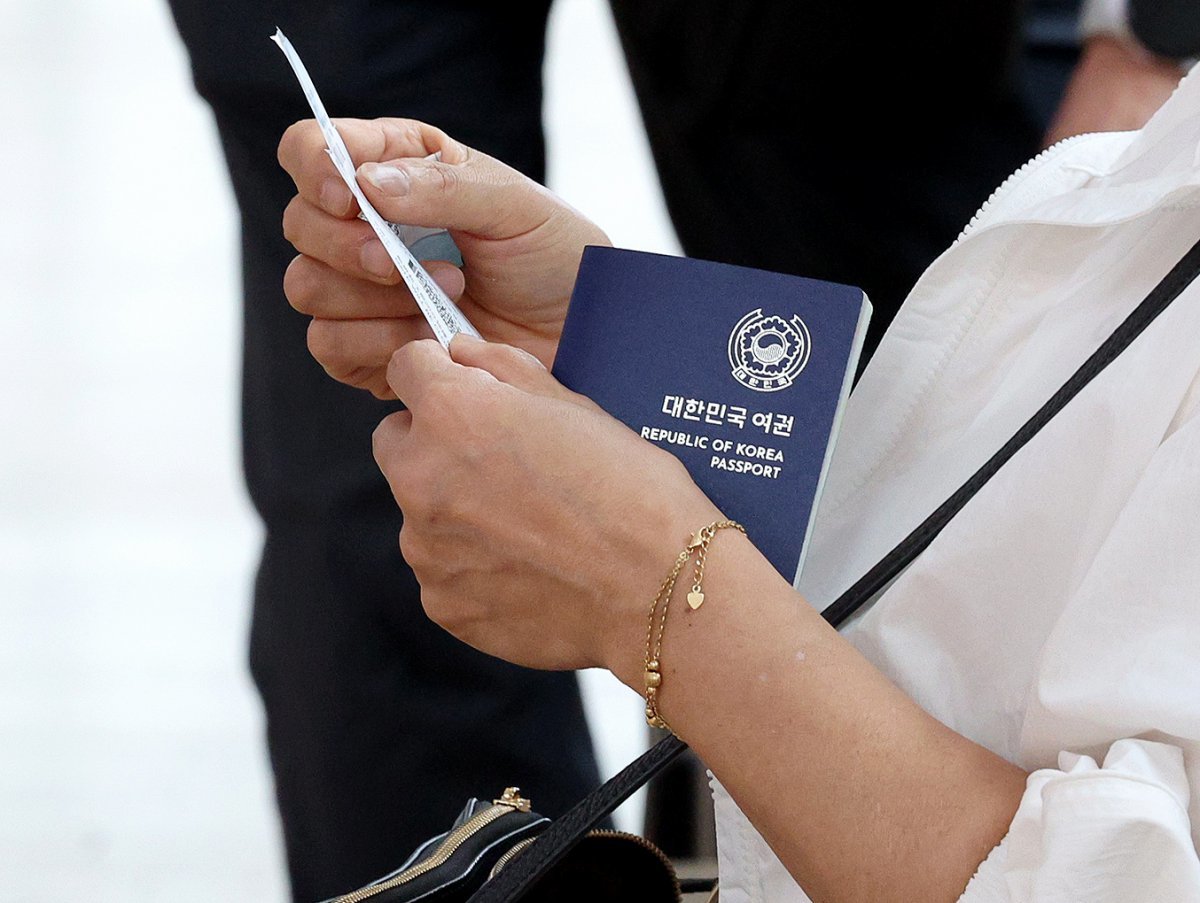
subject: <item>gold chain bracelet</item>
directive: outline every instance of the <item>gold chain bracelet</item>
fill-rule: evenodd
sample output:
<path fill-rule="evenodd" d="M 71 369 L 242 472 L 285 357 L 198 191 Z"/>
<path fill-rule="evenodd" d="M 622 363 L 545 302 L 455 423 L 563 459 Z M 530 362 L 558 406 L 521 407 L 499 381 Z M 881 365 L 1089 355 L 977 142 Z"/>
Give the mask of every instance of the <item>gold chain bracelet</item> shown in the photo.
<path fill-rule="evenodd" d="M 687 601 L 691 610 L 699 609 L 705 598 L 702 588 L 707 552 L 712 539 L 719 530 L 730 528 L 745 534 L 745 527 L 731 519 L 712 523 L 696 532 L 676 559 L 674 565 L 651 604 L 648 621 L 644 666 L 645 697 L 646 701 L 645 713 L 647 722 L 651 727 L 672 730 L 658 712 L 657 699 L 662 683 L 661 652 L 670 601 L 679 575 L 692 557 L 696 555 L 695 572 L 692 590 L 687 594 Z"/>

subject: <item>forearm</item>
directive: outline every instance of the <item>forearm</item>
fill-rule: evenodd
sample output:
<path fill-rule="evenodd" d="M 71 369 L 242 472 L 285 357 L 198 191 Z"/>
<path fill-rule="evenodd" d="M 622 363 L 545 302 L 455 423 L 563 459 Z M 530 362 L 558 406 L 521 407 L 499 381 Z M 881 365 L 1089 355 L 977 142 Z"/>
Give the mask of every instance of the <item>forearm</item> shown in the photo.
<path fill-rule="evenodd" d="M 936 722 L 888 681 L 817 615 L 742 536 L 721 534 L 710 548 L 703 608 L 690 612 L 678 588 L 663 647 L 660 710 L 672 727 L 697 750 L 806 891 L 817 900 L 954 900 L 961 894 L 977 866 L 1004 836 L 1025 786 L 1026 773 Z M 641 691 L 640 659 L 629 655 L 618 676 Z"/>
<path fill-rule="evenodd" d="M 679 461 L 560 386 L 546 370 L 515 348 L 459 337 L 446 350 L 433 341 L 408 343 L 389 362 L 387 382 L 409 410 L 388 416 L 374 434 L 374 452 L 406 519 L 399 545 L 422 585 L 422 604 L 429 616 L 467 643 L 516 663 L 539 668 L 606 667 L 642 691 L 648 606 L 690 534 L 721 517 Z M 708 600 L 694 612 L 683 598 L 693 575 L 681 573 L 661 649 L 660 713 L 707 761 L 802 886 L 819 900 L 952 900 L 961 894 L 976 867 L 1005 834 L 1026 783 L 1023 772 L 950 731 L 920 710 L 823 622 L 740 533 L 723 529 L 709 546 L 703 587 Z"/>

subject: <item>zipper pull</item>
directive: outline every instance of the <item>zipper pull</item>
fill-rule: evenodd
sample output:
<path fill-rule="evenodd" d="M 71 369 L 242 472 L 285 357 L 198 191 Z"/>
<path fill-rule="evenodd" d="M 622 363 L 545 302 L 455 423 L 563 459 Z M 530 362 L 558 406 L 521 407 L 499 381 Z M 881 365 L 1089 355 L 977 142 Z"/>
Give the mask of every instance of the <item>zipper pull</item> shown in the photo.
<path fill-rule="evenodd" d="M 519 787 L 507 787 L 500 798 L 493 801 L 493 805 L 506 806 L 521 812 L 531 812 L 531 801 L 521 796 Z"/>

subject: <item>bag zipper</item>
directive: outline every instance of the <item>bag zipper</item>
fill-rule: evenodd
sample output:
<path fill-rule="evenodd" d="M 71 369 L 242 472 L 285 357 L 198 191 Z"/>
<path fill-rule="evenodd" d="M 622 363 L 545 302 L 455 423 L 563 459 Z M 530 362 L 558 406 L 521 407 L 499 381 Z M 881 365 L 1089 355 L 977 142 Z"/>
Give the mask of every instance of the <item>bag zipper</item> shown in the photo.
<path fill-rule="evenodd" d="M 538 838 L 534 837 L 530 837 L 519 842 L 499 858 L 489 873 L 487 880 L 491 880 L 497 876 L 508 864 L 532 844 Z"/>
<path fill-rule="evenodd" d="M 515 811 L 530 812 L 531 802 L 519 795 L 519 788 L 511 787 L 505 790 L 501 798 L 493 801 L 492 805 L 476 814 L 449 833 L 432 854 L 394 877 L 381 883 L 364 887 L 335 899 L 331 903 L 359 903 L 381 893 L 409 882 L 441 866 L 469 839 L 476 833 L 499 818 Z"/>

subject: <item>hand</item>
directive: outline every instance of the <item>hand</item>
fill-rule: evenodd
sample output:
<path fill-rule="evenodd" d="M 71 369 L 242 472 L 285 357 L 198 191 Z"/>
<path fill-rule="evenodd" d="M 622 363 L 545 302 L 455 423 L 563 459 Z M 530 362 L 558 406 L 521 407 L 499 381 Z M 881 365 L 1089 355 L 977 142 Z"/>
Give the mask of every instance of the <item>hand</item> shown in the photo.
<path fill-rule="evenodd" d="M 606 666 L 632 685 L 640 681 L 648 605 L 690 533 L 721 516 L 675 457 L 646 442 L 584 398 L 562 387 L 534 358 L 520 350 L 459 335 L 448 353 L 434 341 L 409 342 L 393 356 L 386 377 L 408 409 L 385 418 L 374 435 L 375 456 L 405 516 L 399 546 L 420 582 L 424 609 L 434 621 L 472 646 L 520 665 L 553 669 Z"/>
<path fill-rule="evenodd" d="M 448 353 L 434 341 L 410 342 L 393 356 L 387 377 L 408 410 L 385 418 L 375 434 L 375 454 L 405 515 L 400 546 L 421 583 L 423 606 L 435 621 L 479 650 L 537 669 L 603 667 L 640 692 L 648 605 L 691 531 L 720 517 L 679 462 L 558 384 L 535 360 L 517 349 L 457 336 Z M 747 540 L 726 530 L 706 571 L 704 608 L 673 615 L 667 627 L 659 700 L 665 718 L 709 765 L 790 871 L 815 899 L 895 900 L 956 899 L 979 864 L 1004 836 L 1025 790 L 1025 772 L 953 732 L 907 698 L 806 604 Z"/>
<path fill-rule="evenodd" d="M 407 119 L 339 120 L 337 125 L 358 168 L 358 181 L 370 201 L 386 219 L 411 225 L 449 228 L 465 259 L 462 271 L 447 262 L 427 264 L 429 272 L 486 338 L 527 349 L 547 365 L 552 362 L 583 248 L 590 244 L 610 244 L 602 231 L 551 192 L 491 157 L 462 145 L 431 126 Z M 432 334 L 371 227 L 357 218 L 358 206 L 334 168 L 315 120 L 293 124 L 281 139 L 278 158 L 299 190 L 284 214 L 284 234 L 300 253 L 287 270 L 283 289 L 293 307 L 313 317 L 308 336 L 310 351 L 335 379 L 366 389 L 382 399 L 395 397 L 386 380 L 386 366 L 393 352 L 406 343 Z"/>
<path fill-rule="evenodd" d="M 1092 132 L 1131 130 L 1141 128 L 1171 94 L 1183 74 L 1174 62 L 1154 57 L 1144 50 L 1107 35 L 1097 35 L 1087 41 L 1044 142 L 1044 147 L 1074 135 Z"/>

